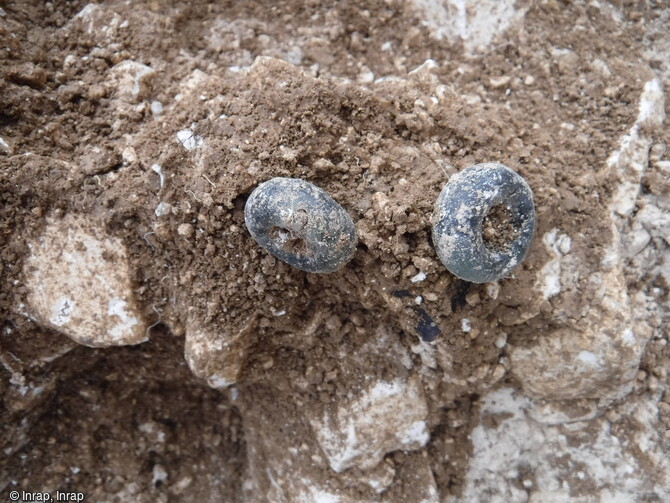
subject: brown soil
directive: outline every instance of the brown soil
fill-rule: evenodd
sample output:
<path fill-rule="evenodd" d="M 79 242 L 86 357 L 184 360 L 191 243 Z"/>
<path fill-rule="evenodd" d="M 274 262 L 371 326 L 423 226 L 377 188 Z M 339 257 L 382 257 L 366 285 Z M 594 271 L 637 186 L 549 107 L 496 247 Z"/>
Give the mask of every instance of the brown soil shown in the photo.
<path fill-rule="evenodd" d="M 519 235 L 519 230 L 515 227 L 513 218 L 510 210 L 501 205 L 497 205 L 492 208 L 483 219 L 482 234 L 485 245 L 489 248 L 495 250 L 504 250 L 509 248 L 509 244 Z"/>
<path fill-rule="evenodd" d="M 548 252 L 537 239 L 523 264 L 492 295 L 485 285 L 464 283 L 444 271 L 431 246 L 429 219 L 434 202 L 449 174 L 479 162 L 500 161 L 520 173 L 534 190 L 539 236 L 558 226 L 586 236 L 584 272 L 597 267 L 611 232 L 605 209 L 616 183 L 605 176 L 604 161 L 639 113 L 635 104 L 652 70 L 636 56 L 644 38 L 635 21 L 618 25 L 604 11 L 574 2 L 517 2 L 528 9 L 524 23 L 484 54 L 467 57 L 462 46 L 432 39 L 405 2 L 218 2 L 100 2 L 103 13 L 92 30 L 74 17 L 87 2 L 3 2 L 0 20 L 0 135 L 10 147 L 0 154 L 0 390 L 5 406 L 0 416 L 0 493 L 12 488 L 83 491 L 91 501 L 244 501 L 243 479 L 248 471 L 245 438 L 272 424 L 285 424 L 308 443 L 314 440 L 297 407 L 322 412 L 375 378 L 390 379 L 407 372 L 399 363 L 365 349 L 381 332 L 407 349 L 415 345 L 427 319 L 439 329 L 438 344 L 451 358 L 449 373 L 465 380 L 479 369 L 505 365 L 506 350 L 494 344 L 502 326 L 513 344 L 525 345 L 557 323 L 574 324 L 582 316 L 579 304 L 564 298 L 517 325 Z M 151 326 L 151 342 L 134 347 L 99 350 L 75 346 L 67 337 L 39 327 L 16 308 L 26 296 L 21 274 L 29 240 L 39 237 L 47 215 L 58 217 L 71 212 L 89 215 L 126 243 L 135 273 L 135 294 Z M 345 268 L 328 275 L 306 274 L 270 257 L 249 236 L 244 225 L 243 206 L 253 187 L 275 176 L 302 177 L 327 191 L 354 219 L 360 240 L 355 258 Z M 423 374 L 430 411 L 431 438 L 427 451 L 442 498 L 460 494 L 471 448 L 467 434 L 477 422 L 478 385 L 445 383 L 440 363 Z M 255 327 L 237 389 L 214 391 L 190 373 L 182 357 L 187 313 L 220 333 Z M 134 60 L 155 69 L 146 97 L 120 108 L 110 70 L 123 60 Z M 414 467 L 424 462 L 421 454 L 397 452 L 388 456 L 397 473 L 389 502 L 412 499 Z M 430 57 L 440 63 L 433 76 L 449 87 L 440 106 L 431 106 L 431 74 L 406 75 Z M 488 219 L 486 237 L 493 246 L 502 246 L 514 237 L 504 211 Z M 194 157 L 175 140 L 176 131 L 191 127 L 210 147 Z M 248 66 L 261 54 L 291 61 L 295 46 L 304 54 L 296 65 L 273 62 L 250 73 L 231 71 L 230 66 Z M 351 84 L 366 68 L 376 76 L 400 75 L 404 83 Z M 182 83 L 197 69 L 208 76 L 194 95 Z M 668 349 L 651 347 L 645 366 L 668 362 Z M 654 8 L 637 3 L 625 11 L 654 19 Z M 16 385 L 45 385 L 46 393 L 20 395 Z M 171 122 L 153 116 L 150 101 L 161 101 Z M 103 31 L 115 16 L 129 24 L 122 29 Z M 463 335 L 460 319 L 477 320 L 473 332 Z M 159 220 L 154 210 L 160 201 L 173 209 Z M 570 57 L 551 56 L 551 47 L 570 48 Z M 550 313 L 561 307 L 569 318 L 558 322 Z M 160 163 L 166 184 L 150 169 Z M 420 270 L 428 275 L 424 282 L 410 282 Z M 599 72 L 596 60 L 605 61 L 611 73 Z M 360 487 L 360 497 L 375 498 L 369 488 Z M 410 352 L 414 366 L 421 366 L 421 356 Z M 289 444 L 277 439 L 274 449 L 285 450 Z M 215 40 L 206 36 L 221 20 Z M 380 49 L 389 40 L 394 50 Z"/>

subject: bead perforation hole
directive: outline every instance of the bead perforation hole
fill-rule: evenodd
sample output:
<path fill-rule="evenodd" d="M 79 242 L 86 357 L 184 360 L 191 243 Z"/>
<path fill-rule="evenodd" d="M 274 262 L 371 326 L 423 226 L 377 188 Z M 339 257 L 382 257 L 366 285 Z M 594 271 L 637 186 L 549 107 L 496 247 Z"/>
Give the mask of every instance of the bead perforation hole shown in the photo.
<path fill-rule="evenodd" d="M 281 227 L 271 227 L 269 234 L 270 239 L 281 249 L 286 252 L 297 255 L 305 255 L 307 251 L 306 243 L 302 237 L 293 235 L 295 234 L 288 229 Z"/>
<path fill-rule="evenodd" d="M 491 208 L 483 220 L 482 229 L 482 235 L 485 245 L 489 250 L 498 251 L 505 251 L 509 250 L 511 244 L 520 234 L 520 229 L 516 226 L 511 212 L 509 208 L 503 205 L 497 205 Z"/>

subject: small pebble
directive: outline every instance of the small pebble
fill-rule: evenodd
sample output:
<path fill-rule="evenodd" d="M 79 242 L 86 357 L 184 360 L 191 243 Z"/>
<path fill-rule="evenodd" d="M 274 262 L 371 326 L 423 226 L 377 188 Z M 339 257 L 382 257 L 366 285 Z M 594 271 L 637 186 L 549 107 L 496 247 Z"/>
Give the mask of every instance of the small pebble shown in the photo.
<path fill-rule="evenodd" d="M 161 102 L 156 100 L 154 100 L 153 102 L 152 100 L 150 107 L 152 115 L 156 117 L 160 116 L 163 112 L 163 106 Z"/>
<path fill-rule="evenodd" d="M 184 223 L 179 225 L 177 231 L 180 236 L 187 237 L 191 237 L 194 233 L 194 229 L 192 224 L 186 223 Z"/>
<path fill-rule="evenodd" d="M 202 145 L 204 141 L 202 137 L 194 133 L 189 129 L 188 129 L 178 131 L 176 135 L 177 139 L 182 145 L 186 150 L 193 150 Z"/>
<path fill-rule="evenodd" d="M 481 299 L 479 293 L 475 291 L 467 293 L 465 299 L 467 304 L 472 307 L 477 306 L 481 301 Z"/>
<path fill-rule="evenodd" d="M 409 280 L 413 283 L 415 283 L 420 282 L 425 280 L 426 278 L 426 274 L 423 272 L 421 271 L 418 273 Z"/>

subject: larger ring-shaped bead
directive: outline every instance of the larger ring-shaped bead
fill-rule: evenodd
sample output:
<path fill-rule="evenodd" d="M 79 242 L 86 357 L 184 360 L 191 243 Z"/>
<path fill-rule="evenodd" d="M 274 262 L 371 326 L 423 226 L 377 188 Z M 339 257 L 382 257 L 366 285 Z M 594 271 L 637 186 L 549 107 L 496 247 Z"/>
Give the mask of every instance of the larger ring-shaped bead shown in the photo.
<path fill-rule="evenodd" d="M 503 165 L 496 163 L 484 163 L 472 166 L 452 176 L 441 192 L 435 204 L 432 218 L 433 228 L 433 242 L 439 258 L 448 270 L 461 279 L 476 283 L 486 283 L 504 277 L 522 261 L 530 247 L 534 231 L 536 218 L 531 188 L 520 175 Z M 500 204 L 510 213 L 515 237 L 501 249 L 495 249 L 486 245 L 483 235 L 483 221 L 491 209 Z"/>

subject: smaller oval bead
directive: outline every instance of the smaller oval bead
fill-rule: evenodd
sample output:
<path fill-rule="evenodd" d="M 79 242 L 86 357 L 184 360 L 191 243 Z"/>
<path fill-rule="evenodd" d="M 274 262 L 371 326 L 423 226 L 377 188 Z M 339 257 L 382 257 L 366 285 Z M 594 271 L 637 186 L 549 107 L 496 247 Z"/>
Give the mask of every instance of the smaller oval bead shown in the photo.
<path fill-rule="evenodd" d="M 315 273 L 325 273 L 334 271 L 349 261 L 353 256 L 357 243 L 355 226 L 350 216 L 332 197 L 319 187 L 300 179 L 277 177 L 260 184 L 251 194 L 245 205 L 245 223 L 253 239 L 262 247 L 274 256 L 294 267 L 304 271 Z"/>

